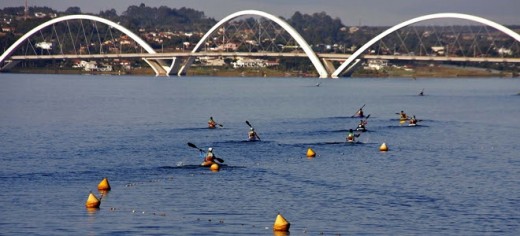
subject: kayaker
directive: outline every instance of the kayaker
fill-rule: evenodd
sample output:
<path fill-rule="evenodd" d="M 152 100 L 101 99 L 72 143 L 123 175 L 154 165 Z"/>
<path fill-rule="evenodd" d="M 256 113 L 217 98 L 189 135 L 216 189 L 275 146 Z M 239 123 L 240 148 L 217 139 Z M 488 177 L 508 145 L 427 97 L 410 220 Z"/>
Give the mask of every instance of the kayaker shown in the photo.
<path fill-rule="evenodd" d="M 213 120 L 213 116 L 212 118 L 211 116 L 208 122 L 208 128 L 212 129 L 216 128 L 217 123 Z"/>
<path fill-rule="evenodd" d="M 357 112 L 355 116 L 358 117 L 364 117 L 364 113 L 361 107 Z"/>
<path fill-rule="evenodd" d="M 360 123 L 358 124 L 358 128 L 363 129 L 365 129 L 365 125 L 368 123 L 364 120 L 360 120 Z"/>
<path fill-rule="evenodd" d="M 204 158 L 204 162 L 200 165 L 203 166 L 209 166 L 213 164 L 215 159 L 215 155 L 213 153 L 213 148 L 211 147 L 209 147 L 207 152 Z"/>
<path fill-rule="evenodd" d="M 410 120 L 409 119 L 409 124 L 412 125 L 417 125 L 417 120 L 414 114 Z"/>
<path fill-rule="evenodd" d="M 424 89 L 422 89 L 418 95 L 420 96 L 424 96 Z"/>
<path fill-rule="evenodd" d="M 260 139 L 254 129 L 254 128 L 251 127 L 249 132 L 248 133 L 248 140 L 251 141 L 256 141 L 257 139 L 260 140 Z"/>
<path fill-rule="evenodd" d="M 404 113 L 404 111 L 399 112 L 401 113 L 396 113 L 400 115 L 400 120 L 407 120 L 408 118 L 406 113 Z"/>
<path fill-rule="evenodd" d="M 350 129 L 347 135 L 346 140 L 348 142 L 354 142 L 356 137 L 358 137 L 361 135 L 359 134 L 354 134 L 354 133 L 353 129 Z"/>

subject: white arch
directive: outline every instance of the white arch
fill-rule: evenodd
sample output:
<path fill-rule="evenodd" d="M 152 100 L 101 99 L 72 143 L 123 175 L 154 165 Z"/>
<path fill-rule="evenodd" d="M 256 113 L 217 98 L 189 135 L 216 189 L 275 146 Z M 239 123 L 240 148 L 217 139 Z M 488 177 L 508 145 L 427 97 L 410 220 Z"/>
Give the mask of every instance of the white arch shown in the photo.
<path fill-rule="evenodd" d="M 466 14 L 456 13 L 438 13 L 418 17 L 408 20 L 392 27 L 375 37 L 371 40 L 365 44 L 355 52 L 343 63 L 341 65 L 331 76 L 333 78 L 338 78 L 339 74 L 348 66 L 359 56 L 371 46 L 375 43 L 383 38 L 388 35 L 402 28 L 415 23 L 428 20 L 443 18 L 452 18 L 468 20 L 473 21 L 490 26 L 512 37 L 520 42 L 520 35 L 511 30 L 510 29 L 492 21 L 476 16 Z"/>
<path fill-rule="evenodd" d="M 291 26 L 287 23 L 279 18 L 275 16 L 265 12 L 256 10 L 244 10 L 229 15 L 221 20 L 206 33 L 192 51 L 193 53 L 197 52 L 197 51 L 208 37 L 223 24 L 235 18 L 245 15 L 255 15 L 260 16 L 266 18 L 275 22 L 287 31 L 296 41 L 302 48 L 313 64 L 320 76 L 320 78 L 327 78 L 328 75 L 327 72 L 317 56 L 300 34 Z M 183 66 L 180 71 L 182 74 L 184 71 L 186 66 Z M 189 61 L 193 60 L 191 57 Z M 188 66 L 190 63 L 188 61 Z"/>
<path fill-rule="evenodd" d="M 15 49 L 25 40 L 42 29 L 49 26 L 62 21 L 84 19 L 97 21 L 105 24 L 115 28 L 124 33 L 130 37 L 135 41 L 149 53 L 154 55 L 156 52 L 149 45 L 138 36 L 126 28 L 112 21 L 95 16 L 87 15 L 69 15 L 67 16 L 59 17 L 46 22 L 36 27 L 24 35 L 19 39 L 4 52 L 0 57 L 0 63 L 1 63 L 14 52 Z M 153 66 L 151 67 L 155 70 Z"/>

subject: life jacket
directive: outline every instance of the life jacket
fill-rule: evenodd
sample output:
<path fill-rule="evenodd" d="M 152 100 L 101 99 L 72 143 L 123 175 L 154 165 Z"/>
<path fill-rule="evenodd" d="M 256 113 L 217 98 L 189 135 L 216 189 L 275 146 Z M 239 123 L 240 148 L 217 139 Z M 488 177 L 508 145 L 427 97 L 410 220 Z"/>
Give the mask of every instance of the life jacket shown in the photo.
<path fill-rule="evenodd" d="M 208 128 L 215 128 L 216 126 L 216 122 L 212 120 L 211 120 L 209 121 L 208 122 Z"/>
<path fill-rule="evenodd" d="M 249 140 L 255 140 L 256 138 L 256 133 L 254 131 L 250 131 L 249 130 L 248 135 Z"/>
<path fill-rule="evenodd" d="M 206 162 L 213 162 L 214 158 L 214 154 L 212 152 L 208 152 L 205 157 L 204 160 Z"/>
<path fill-rule="evenodd" d="M 349 133 L 347 137 L 347 140 L 352 141 L 353 141 L 355 136 L 354 135 L 353 133 Z"/>

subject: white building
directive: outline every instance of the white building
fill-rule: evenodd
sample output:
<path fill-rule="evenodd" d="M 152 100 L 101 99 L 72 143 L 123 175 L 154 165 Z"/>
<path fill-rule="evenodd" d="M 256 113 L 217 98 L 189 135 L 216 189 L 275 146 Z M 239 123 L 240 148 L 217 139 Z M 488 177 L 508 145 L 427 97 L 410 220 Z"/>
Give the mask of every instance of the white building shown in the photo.
<path fill-rule="evenodd" d="M 505 55 L 512 55 L 513 53 L 514 52 L 510 49 L 504 48 L 502 47 L 497 50 L 497 51 L 500 55 L 504 56 Z"/>
<path fill-rule="evenodd" d="M 388 60 L 380 60 L 374 59 L 376 60 L 369 60 L 368 59 L 367 64 L 364 68 L 364 69 L 369 70 L 380 70 L 385 68 L 388 67 Z"/>
<path fill-rule="evenodd" d="M 232 63 L 234 69 L 235 68 L 262 68 L 267 66 L 266 60 L 258 59 L 240 58 L 238 58 L 237 61 Z"/>
<path fill-rule="evenodd" d="M 207 66 L 225 66 L 226 64 L 223 58 L 218 58 L 206 57 L 202 57 L 198 59 L 201 61 L 202 65 Z"/>
<path fill-rule="evenodd" d="M 444 55 L 445 53 L 445 47 L 441 46 L 435 46 L 431 47 L 433 53 L 437 55 Z"/>
<path fill-rule="evenodd" d="M 43 41 L 45 42 L 40 42 L 35 45 L 38 49 L 39 48 L 46 50 L 51 50 L 52 48 L 52 46 L 53 44 L 49 42 L 47 42 Z"/>
<path fill-rule="evenodd" d="M 82 60 L 72 66 L 72 68 L 83 68 L 84 71 L 112 71 L 113 69 L 112 65 L 106 64 L 101 64 L 103 65 L 98 67 L 98 65 L 96 61 L 86 61 Z"/>

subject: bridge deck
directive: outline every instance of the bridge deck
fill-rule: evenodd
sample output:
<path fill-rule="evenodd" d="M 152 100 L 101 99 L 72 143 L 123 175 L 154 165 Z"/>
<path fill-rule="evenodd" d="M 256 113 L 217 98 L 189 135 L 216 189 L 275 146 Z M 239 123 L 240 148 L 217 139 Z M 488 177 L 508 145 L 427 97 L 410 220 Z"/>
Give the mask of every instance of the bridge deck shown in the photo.
<path fill-rule="evenodd" d="M 276 58 L 291 57 L 300 57 L 304 58 L 308 56 L 304 52 L 290 53 L 260 52 L 198 52 L 194 53 L 190 52 L 176 52 L 172 53 L 158 53 L 154 54 L 144 53 L 114 54 L 91 54 L 75 55 L 71 54 L 59 55 L 38 55 L 16 56 L 11 57 L 12 60 L 26 60 L 79 59 L 124 59 L 136 58 L 159 59 L 166 59 L 196 57 L 272 57 Z M 421 56 L 399 55 L 372 55 L 366 54 L 361 56 L 361 58 L 366 59 L 397 60 L 412 61 L 442 61 L 465 62 L 486 62 L 509 63 L 520 63 L 520 58 L 490 57 L 464 57 L 442 56 Z M 317 53 L 318 58 L 327 60 L 342 61 L 346 60 L 352 54 L 343 54 Z"/>

